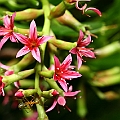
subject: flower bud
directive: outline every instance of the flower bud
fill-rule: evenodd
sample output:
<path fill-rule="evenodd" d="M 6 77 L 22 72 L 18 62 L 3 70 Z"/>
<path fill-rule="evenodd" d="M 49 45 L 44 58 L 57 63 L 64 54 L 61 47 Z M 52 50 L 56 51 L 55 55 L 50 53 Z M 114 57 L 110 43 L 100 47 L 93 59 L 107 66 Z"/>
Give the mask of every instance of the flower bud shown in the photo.
<path fill-rule="evenodd" d="M 15 94 L 15 97 L 19 98 L 23 98 L 24 96 L 23 91 L 19 91 L 21 90 L 17 91 Z"/>

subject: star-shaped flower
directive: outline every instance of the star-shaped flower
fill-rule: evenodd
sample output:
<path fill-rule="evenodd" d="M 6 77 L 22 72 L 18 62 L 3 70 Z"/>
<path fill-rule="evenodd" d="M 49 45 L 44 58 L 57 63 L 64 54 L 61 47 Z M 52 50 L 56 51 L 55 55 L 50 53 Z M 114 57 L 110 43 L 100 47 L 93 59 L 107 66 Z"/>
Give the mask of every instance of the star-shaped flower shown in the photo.
<path fill-rule="evenodd" d="M 16 13 L 13 13 L 12 16 L 10 16 L 6 15 L 3 19 L 4 27 L 0 26 L 0 36 L 4 36 L 3 37 L 0 42 L 0 50 L 2 47 L 9 38 L 11 41 L 12 42 L 17 42 L 16 37 L 19 35 L 13 31 L 14 25 L 14 19 L 16 15 Z"/>
<path fill-rule="evenodd" d="M 77 46 L 70 50 L 70 53 L 75 54 L 77 55 L 78 69 L 80 68 L 82 64 L 82 60 L 84 60 L 82 58 L 83 56 L 93 58 L 95 58 L 95 55 L 93 51 L 91 51 L 91 48 L 86 48 L 86 45 L 87 47 L 90 43 L 91 41 L 91 37 L 89 34 L 88 37 L 84 39 L 84 35 L 82 31 L 80 29 L 79 36 L 77 43 Z"/>
<path fill-rule="evenodd" d="M 39 47 L 40 45 L 46 42 L 53 37 L 51 36 L 43 36 L 38 38 L 37 35 L 37 31 L 36 24 L 34 20 L 33 19 L 30 25 L 29 37 L 25 36 L 20 34 L 17 38 L 21 43 L 25 45 L 21 50 L 19 50 L 16 56 L 17 57 L 23 56 L 24 55 L 30 52 L 31 52 L 33 57 L 39 62 L 41 62 L 40 52 Z"/>
<path fill-rule="evenodd" d="M 55 72 L 53 78 L 54 80 L 58 81 L 61 86 L 64 90 L 66 93 L 67 91 L 67 85 L 66 80 L 72 80 L 70 79 L 81 77 L 81 73 L 80 75 L 78 72 L 70 70 L 74 67 L 71 67 L 70 65 L 72 61 L 72 59 L 71 54 L 69 54 L 62 63 L 61 65 L 59 60 L 55 55 L 54 58 L 55 66 L 54 64 L 55 68 Z"/>
<path fill-rule="evenodd" d="M 59 92 L 58 93 L 55 89 L 52 94 L 54 98 L 54 101 L 52 105 L 49 109 L 46 110 L 46 112 L 48 112 L 54 109 L 57 104 L 62 105 L 60 106 L 64 106 L 70 111 L 71 111 L 66 105 L 66 98 L 69 98 L 67 97 L 71 98 L 75 98 L 75 97 L 80 91 L 80 90 L 73 92 L 72 91 L 72 86 L 70 86 L 67 92 L 63 92 L 63 96 L 60 95 Z"/>

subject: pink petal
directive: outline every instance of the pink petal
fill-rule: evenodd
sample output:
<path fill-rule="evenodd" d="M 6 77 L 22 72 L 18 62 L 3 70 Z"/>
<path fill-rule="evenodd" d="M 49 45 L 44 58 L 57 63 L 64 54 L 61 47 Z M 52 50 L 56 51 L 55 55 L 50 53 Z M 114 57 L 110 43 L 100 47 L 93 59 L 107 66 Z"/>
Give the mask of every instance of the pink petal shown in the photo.
<path fill-rule="evenodd" d="M 0 28 L 0 36 L 3 36 L 9 33 L 7 28 L 1 27 Z"/>
<path fill-rule="evenodd" d="M 86 57 L 95 58 L 95 55 L 93 51 L 92 51 L 88 48 L 83 48 L 85 49 L 81 49 L 81 51 L 80 51 L 82 55 Z"/>
<path fill-rule="evenodd" d="M 101 18 L 102 14 L 98 9 L 91 7 L 90 7 L 86 9 L 85 12 L 89 10 L 91 10 L 98 14 Z"/>
<path fill-rule="evenodd" d="M 10 17 L 9 19 L 8 15 L 6 15 L 3 20 L 5 28 L 10 28 Z"/>
<path fill-rule="evenodd" d="M 69 67 L 72 61 L 72 59 L 71 54 L 69 54 L 62 63 L 61 65 L 61 69 L 65 70 L 66 69 Z"/>
<path fill-rule="evenodd" d="M 34 48 L 32 51 L 31 49 L 32 55 L 38 62 L 41 62 L 40 53 L 39 48 L 35 47 L 37 48 Z"/>
<path fill-rule="evenodd" d="M 39 45 L 44 43 L 51 39 L 52 38 L 54 37 L 52 36 L 43 36 L 38 38 L 39 42 L 38 45 L 39 43 Z"/>
<path fill-rule="evenodd" d="M 66 102 L 65 98 L 61 96 L 59 97 L 58 97 L 57 101 L 59 105 L 64 106 L 65 106 Z"/>
<path fill-rule="evenodd" d="M 85 5 L 80 8 L 79 5 L 79 1 L 77 1 L 75 6 L 76 6 L 77 9 L 81 11 L 82 11 L 83 15 L 84 13 L 84 12 L 87 6 L 87 4 L 83 4 Z"/>
<path fill-rule="evenodd" d="M 77 64 L 79 70 L 82 64 L 82 58 L 77 55 Z"/>
<path fill-rule="evenodd" d="M 18 80 L 17 82 L 14 82 L 15 87 L 18 88 L 19 88 L 20 84 Z"/>
<path fill-rule="evenodd" d="M 10 36 L 10 40 L 13 42 L 17 42 L 17 40 L 15 36 L 14 35 L 14 34 Z"/>
<path fill-rule="evenodd" d="M 80 91 L 81 93 L 80 89 L 79 91 L 71 92 L 64 92 L 64 96 L 70 96 L 71 97 L 77 95 Z"/>
<path fill-rule="evenodd" d="M 59 59 L 55 56 L 54 55 L 54 59 L 55 69 L 56 69 L 60 67 L 60 63 Z"/>
<path fill-rule="evenodd" d="M 26 45 L 28 42 L 28 38 L 27 37 L 23 35 L 18 33 L 14 33 L 15 37 L 23 44 Z"/>
<path fill-rule="evenodd" d="M 79 32 L 79 37 L 77 42 L 77 46 L 79 46 L 79 44 L 81 44 L 82 39 L 83 41 L 84 35 L 82 31 L 81 29 Z"/>
<path fill-rule="evenodd" d="M 46 110 L 46 112 L 48 112 L 54 109 L 57 103 L 57 101 L 55 99 L 52 105 L 49 109 Z"/>
<path fill-rule="evenodd" d="M 77 67 L 73 65 L 70 65 L 68 68 L 68 70 L 75 69 Z"/>
<path fill-rule="evenodd" d="M 26 54 L 31 51 L 29 49 L 27 46 L 24 46 L 23 48 L 19 50 L 16 56 L 16 58 L 17 58 Z"/>
<path fill-rule="evenodd" d="M 82 41 L 81 41 L 80 45 L 77 46 L 81 47 L 84 47 L 89 45 L 91 41 L 91 36 L 89 34 L 88 37 Z"/>
<path fill-rule="evenodd" d="M 59 83 L 64 90 L 66 93 L 67 91 L 67 84 L 65 80 L 58 80 Z"/>
<path fill-rule="evenodd" d="M 77 78 L 83 76 L 75 71 L 66 71 L 66 72 L 62 74 L 62 77 L 69 80 L 73 78 Z"/>
<path fill-rule="evenodd" d="M 14 21 L 16 14 L 16 12 L 14 12 L 11 17 L 11 26 L 13 29 L 14 25 Z"/>
<path fill-rule="evenodd" d="M 73 54 L 77 54 L 77 50 L 76 47 L 72 49 L 69 51 L 69 52 Z"/>
<path fill-rule="evenodd" d="M 32 39 L 37 39 L 37 31 L 36 24 L 34 20 L 33 19 L 30 25 L 30 29 L 29 38 Z"/>
<path fill-rule="evenodd" d="M 10 37 L 8 36 L 4 36 L 0 42 L 0 51 L 2 47 L 8 39 Z"/>

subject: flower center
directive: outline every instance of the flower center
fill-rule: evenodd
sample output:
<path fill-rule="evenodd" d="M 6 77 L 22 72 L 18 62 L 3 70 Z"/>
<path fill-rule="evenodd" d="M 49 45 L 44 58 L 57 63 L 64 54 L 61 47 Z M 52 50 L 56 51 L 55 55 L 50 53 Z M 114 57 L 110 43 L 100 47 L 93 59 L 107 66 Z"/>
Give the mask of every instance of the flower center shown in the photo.
<path fill-rule="evenodd" d="M 30 39 L 29 48 L 32 49 L 36 47 L 38 47 L 37 42 L 34 40 L 31 41 Z"/>

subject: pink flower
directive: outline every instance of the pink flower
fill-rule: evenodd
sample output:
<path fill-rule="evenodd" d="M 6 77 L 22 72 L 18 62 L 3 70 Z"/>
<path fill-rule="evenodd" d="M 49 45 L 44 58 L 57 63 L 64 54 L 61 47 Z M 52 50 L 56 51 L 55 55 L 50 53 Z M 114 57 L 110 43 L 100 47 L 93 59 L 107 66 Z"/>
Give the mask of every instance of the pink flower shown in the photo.
<path fill-rule="evenodd" d="M 72 59 L 71 54 L 69 54 L 62 63 L 63 64 L 60 64 L 59 59 L 55 56 L 54 55 L 55 66 L 54 64 L 55 68 L 55 72 L 53 78 L 54 80 L 58 81 L 61 86 L 64 90 L 65 91 L 67 91 L 67 85 L 66 80 L 71 80 L 72 78 L 76 78 L 81 77 L 81 74 L 80 74 L 75 71 L 70 70 L 72 69 L 70 66 L 70 65 L 72 61 Z"/>
<path fill-rule="evenodd" d="M 39 62 L 41 62 L 40 53 L 39 46 L 45 42 L 46 42 L 51 38 L 53 37 L 51 36 L 44 36 L 37 38 L 37 30 L 35 21 L 33 20 L 30 25 L 30 28 L 29 37 L 27 37 L 23 35 L 19 35 L 17 38 L 21 43 L 25 45 L 21 50 L 19 50 L 16 56 L 17 57 L 23 56 L 24 55 L 30 52 L 31 52 L 33 57 Z"/>
<path fill-rule="evenodd" d="M 63 96 L 59 95 L 59 91 L 58 93 L 55 89 L 52 94 L 54 97 L 54 101 L 52 105 L 49 109 L 46 110 L 46 112 L 48 112 L 54 109 L 57 104 L 62 105 L 60 106 L 64 106 L 70 111 L 71 111 L 66 105 L 66 98 L 69 98 L 67 97 L 71 98 L 75 98 L 75 96 L 81 91 L 79 90 L 80 91 L 71 92 L 72 90 L 72 86 L 70 86 L 68 91 L 67 92 L 63 92 Z"/>
<path fill-rule="evenodd" d="M 82 58 L 83 56 L 93 58 L 95 58 L 94 52 L 91 51 L 91 48 L 84 48 L 89 45 L 91 41 L 91 37 L 89 34 L 88 37 L 84 39 L 84 35 L 82 31 L 80 29 L 79 36 L 77 43 L 77 44 L 78 45 L 69 51 L 73 54 L 76 54 L 77 55 L 78 69 L 80 68 L 82 64 L 82 60 L 84 60 Z"/>
<path fill-rule="evenodd" d="M 79 7 L 79 2 L 82 1 L 91 1 L 89 0 L 67 0 L 71 3 L 75 3 L 76 8 L 81 11 L 82 11 L 83 14 L 89 10 L 91 10 L 98 14 L 101 18 L 102 14 L 97 8 L 91 7 L 87 8 L 87 4 L 85 4 L 81 7 Z M 90 17 L 89 14 L 88 16 Z"/>
<path fill-rule="evenodd" d="M 5 95 L 4 90 L 5 89 L 3 89 L 5 85 L 2 81 L 3 77 L 1 75 L 0 78 L 0 95 L 4 96 Z"/>
<path fill-rule="evenodd" d="M 6 15 L 3 19 L 4 25 L 4 27 L 1 26 L 0 29 L 0 36 L 5 36 L 1 39 L 0 44 L 0 49 L 1 49 L 5 42 L 9 39 L 12 41 L 10 42 L 17 42 L 16 37 L 17 36 L 19 35 L 13 31 L 14 25 L 14 19 L 16 15 L 16 13 L 15 13 L 11 16 Z"/>

